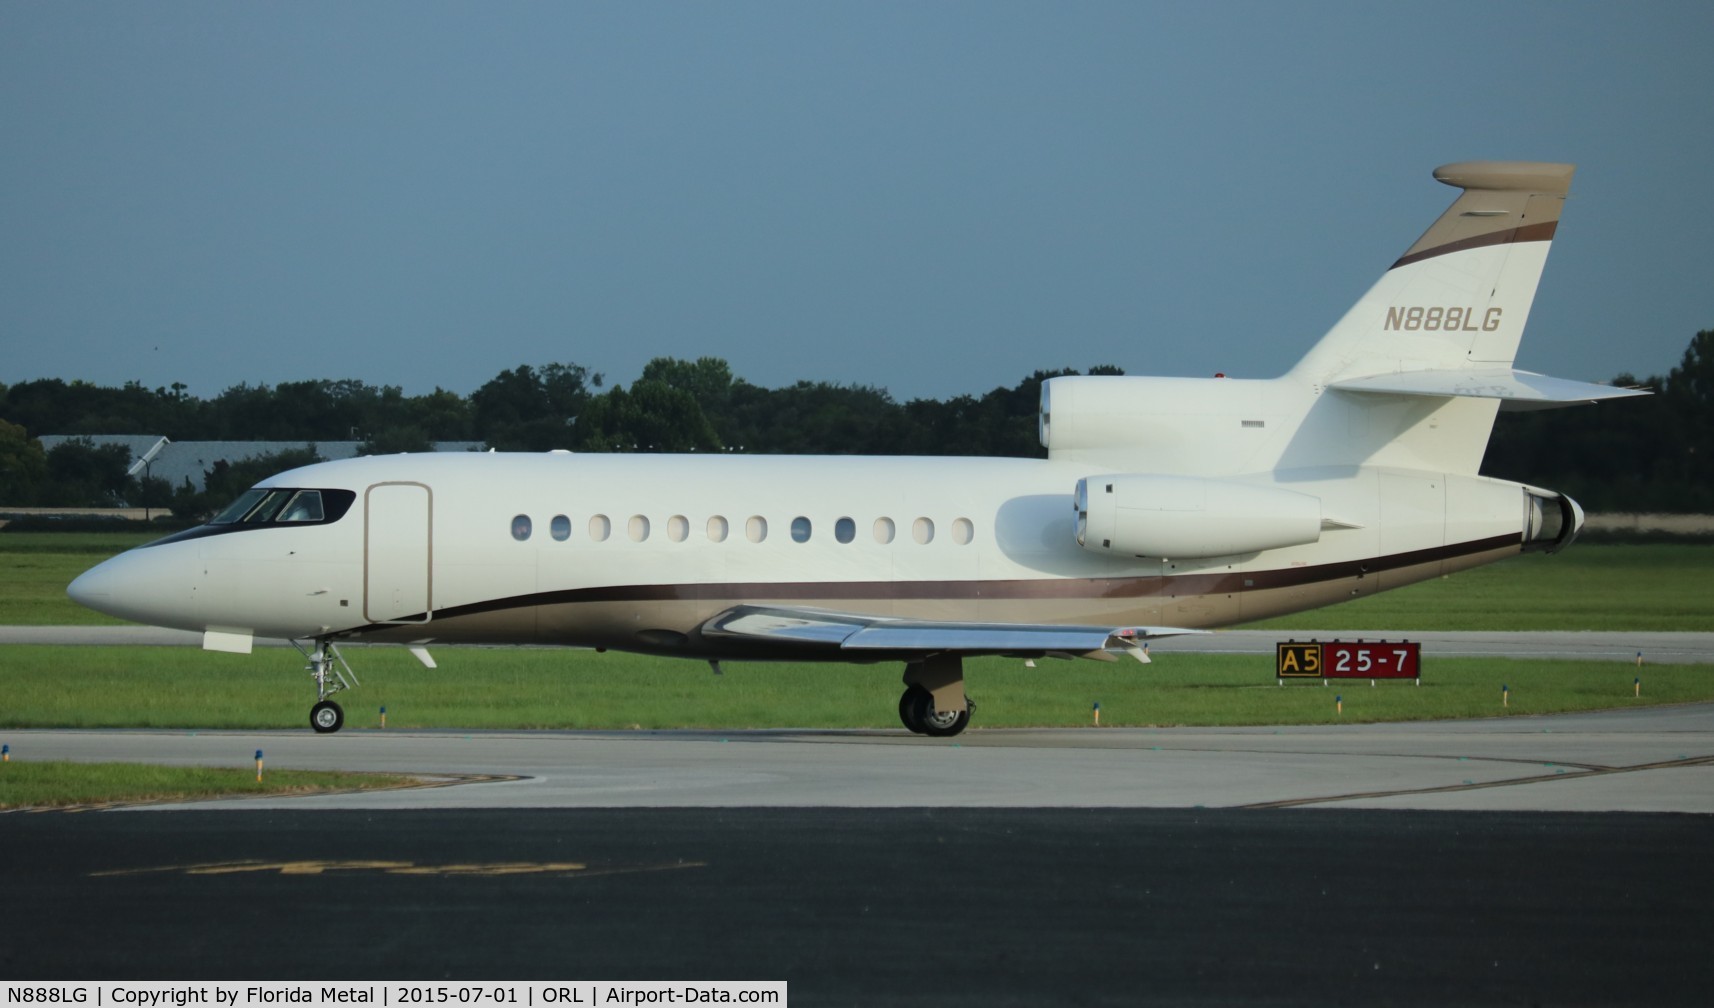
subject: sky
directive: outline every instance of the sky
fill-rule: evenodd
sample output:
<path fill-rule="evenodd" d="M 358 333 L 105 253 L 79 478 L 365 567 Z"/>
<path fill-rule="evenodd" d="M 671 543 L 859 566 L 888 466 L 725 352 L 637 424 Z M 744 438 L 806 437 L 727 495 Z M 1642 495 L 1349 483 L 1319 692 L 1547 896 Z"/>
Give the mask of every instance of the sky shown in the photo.
<path fill-rule="evenodd" d="M 1133 374 L 1269 377 L 1286 371 L 1457 195 L 1430 177 L 1437 164 L 1472 159 L 1566 161 L 1579 165 L 1517 365 L 1582 381 L 1667 372 L 1698 330 L 1714 328 L 1714 3 L 1690 3 L 1002 2 L 445 3 L 441 2 L 0 2 L 0 384 L 40 378 L 172 386 L 209 398 L 232 386 L 330 378 L 464 394 L 519 364 L 576 363 L 627 385 L 653 356 L 725 358 L 737 376 L 770 388 L 803 380 L 884 387 L 898 400 L 979 394 L 1044 369 L 1114 364 Z"/>

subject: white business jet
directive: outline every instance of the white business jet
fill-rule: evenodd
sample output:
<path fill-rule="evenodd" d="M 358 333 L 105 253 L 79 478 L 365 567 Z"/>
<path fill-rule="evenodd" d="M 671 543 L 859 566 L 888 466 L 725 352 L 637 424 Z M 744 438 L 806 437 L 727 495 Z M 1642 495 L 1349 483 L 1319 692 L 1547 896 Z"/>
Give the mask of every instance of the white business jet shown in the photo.
<path fill-rule="evenodd" d="M 202 632 L 205 649 L 248 652 L 255 637 L 293 639 L 305 653 L 319 694 L 309 719 L 316 732 L 337 731 L 344 715 L 330 695 L 350 685 L 337 641 L 408 644 L 426 663 L 431 643 L 565 644 L 703 659 L 903 662 L 902 723 L 916 733 L 955 735 L 971 720 L 961 665 L 965 655 L 1147 657 L 1147 640 L 1317 607 L 1535 550 L 1554 551 L 1572 542 L 1584 519 L 1573 500 L 1551 491 L 1476 475 L 1497 410 L 1588 402 L 1639 393 L 1518 371 L 1511 367 L 1574 168 L 1553 163 L 1475 162 L 1442 166 L 1434 177 L 1462 191 L 1453 204 L 1287 375 L 1265 380 L 1098 376 L 1054 377 L 1042 387 L 1039 431 L 1048 459 L 453 453 L 356 458 L 306 466 L 266 479 L 207 524 L 110 558 L 69 585 L 72 599 L 117 618 Z"/>

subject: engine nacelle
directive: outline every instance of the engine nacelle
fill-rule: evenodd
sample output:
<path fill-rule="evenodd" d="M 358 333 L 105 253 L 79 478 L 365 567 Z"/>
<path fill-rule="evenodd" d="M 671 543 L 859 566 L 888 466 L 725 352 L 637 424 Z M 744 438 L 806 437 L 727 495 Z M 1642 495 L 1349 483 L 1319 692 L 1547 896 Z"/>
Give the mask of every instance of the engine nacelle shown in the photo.
<path fill-rule="evenodd" d="M 1105 555 L 1163 557 L 1202 557 L 1241 554 L 1316 542 L 1320 537 L 1322 519 L 1320 498 L 1274 487 L 1200 478 L 1143 474 L 1115 474 L 1079 479 L 1076 489 L 1077 539 L 1082 548 Z"/>

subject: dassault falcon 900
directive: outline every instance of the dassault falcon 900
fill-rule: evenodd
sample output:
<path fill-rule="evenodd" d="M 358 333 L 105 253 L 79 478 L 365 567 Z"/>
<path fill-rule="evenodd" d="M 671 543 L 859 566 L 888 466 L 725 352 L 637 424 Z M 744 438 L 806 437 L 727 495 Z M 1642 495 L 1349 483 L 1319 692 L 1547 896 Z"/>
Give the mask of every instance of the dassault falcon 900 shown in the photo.
<path fill-rule="evenodd" d="M 1568 496 L 1477 475 L 1497 409 L 1550 407 L 1640 393 L 1515 370 L 1512 364 L 1574 170 L 1570 164 L 1470 161 L 1438 168 L 1434 178 L 1461 191 L 1453 203 L 1289 373 L 1270 379 L 1079 376 L 1051 378 L 1042 386 L 1039 428 L 1047 459 L 455 453 L 366 457 L 310 465 L 267 478 L 207 524 L 118 555 L 80 576 L 67 589 L 75 601 L 122 619 L 202 632 L 205 649 L 248 652 L 255 636 L 292 639 L 306 654 L 319 696 L 309 718 L 315 731 L 337 731 L 344 715 L 329 695 L 349 685 L 339 641 L 407 644 L 427 663 L 430 643 L 503 643 L 587 646 L 719 661 L 783 659 L 904 663 L 901 721 L 918 734 L 955 735 L 971 720 L 961 661 L 967 655 L 1146 657 L 1146 640 L 1326 605 L 1535 550 L 1554 551 L 1572 542 L 1584 517 Z"/>

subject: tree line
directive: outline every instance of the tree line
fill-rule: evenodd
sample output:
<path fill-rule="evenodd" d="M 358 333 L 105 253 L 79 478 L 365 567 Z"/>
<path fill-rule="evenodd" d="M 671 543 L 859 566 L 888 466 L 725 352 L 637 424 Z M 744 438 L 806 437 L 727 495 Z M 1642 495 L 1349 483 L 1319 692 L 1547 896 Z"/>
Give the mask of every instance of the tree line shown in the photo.
<path fill-rule="evenodd" d="M 1654 395 L 1598 405 L 1500 414 L 1483 463 L 1482 473 L 1570 493 L 1587 511 L 1714 513 L 1714 330 L 1703 330 L 1692 339 L 1679 364 L 1666 375 L 1641 378 L 1624 373 L 1612 378 L 1611 385 L 1650 388 Z"/>
<path fill-rule="evenodd" d="M 312 453 L 294 452 L 210 469 L 207 492 L 126 477 L 127 449 L 72 439 L 44 452 L 37 435 L 154 434 L 177 440 L 359 441 L 362 455 L 426 450 L 438 441 L 470 441 L 502 451 L 661 452 L 736 452 L 786 454 L 947 454 L 1043 456 L 1035 432 L 1040 383 L 1075 370 L 1038 371 L 1011 387 L 943 400 L 895 401 L 884 388 L 807 381 L 770 389 L 734 377 L 726 360 L 706 356 L 693 361 L 657 357 L 630 386 L 608 384 L 602 375 L 570 362 L 504 370 L 466 397 L 439 388 L 425 395 L 406 396 L 400 388 L 344 379 L 235 386 L 208 400 L 189 395 L 184 385 L 152 389 L 135 382 L 116 388 L 53 378 L 0 386 L 0 506 L 102 506 L 122 499 L 136 506 L 170 507 L 189 516 L 206 512 L 265 475 L 314 460 Z M 1123 374 L 1117 367 L 1095 366 L 1088 374 Z"/>
<path fill-rule="evenodd" d="M 190 395 L 182 384 L 152 390 L 134 382 L 115 388 L 53 378 L 0 386 L 0 505 L 97 506 L 120 500 L 200 514 L 269 473 L 314 460 L 313 451 L 211 469 L 204 500 L 187 499 L 196 488 L 155 486 L 124 476 L 130 460 L 124 447 L 73 440 L 45 453 L 35 438 L 43 434 L 158 434 L 177 440 L 361 441 L 363 454 L 427 450 L 435 441 L 470 441 L 507 451 L 657 452 L 1045 456 L 1036 436 L 1040 383 L 1075 370 L 1037 371 L 1013 386 L 942 400 L 895 401 L 884 388 L 809 381 L 768 389 L 734 377 L 726 360 L 705 356 L 693 361 L 657 357 L 630 386 L 608 385 L 602 375 L 568 362 L 503 370 L 467 397 L 439 388 L 425 395 L 406 396 L 400 388 L 341 379 L 235 386 L 208 400 Z M 1653 397 L 1599 406 L 1500 414 L 1482 472 L 1568 492 L 1591 510 L 1714 511 L 1714 330 L 1693 338 L 1678 368 L 1641 381 L 1622 373 L 1612 383 L 1653 387 Z M 1116 366 L 1096 366 L 1088 374 L 1123 374 Z"/>

